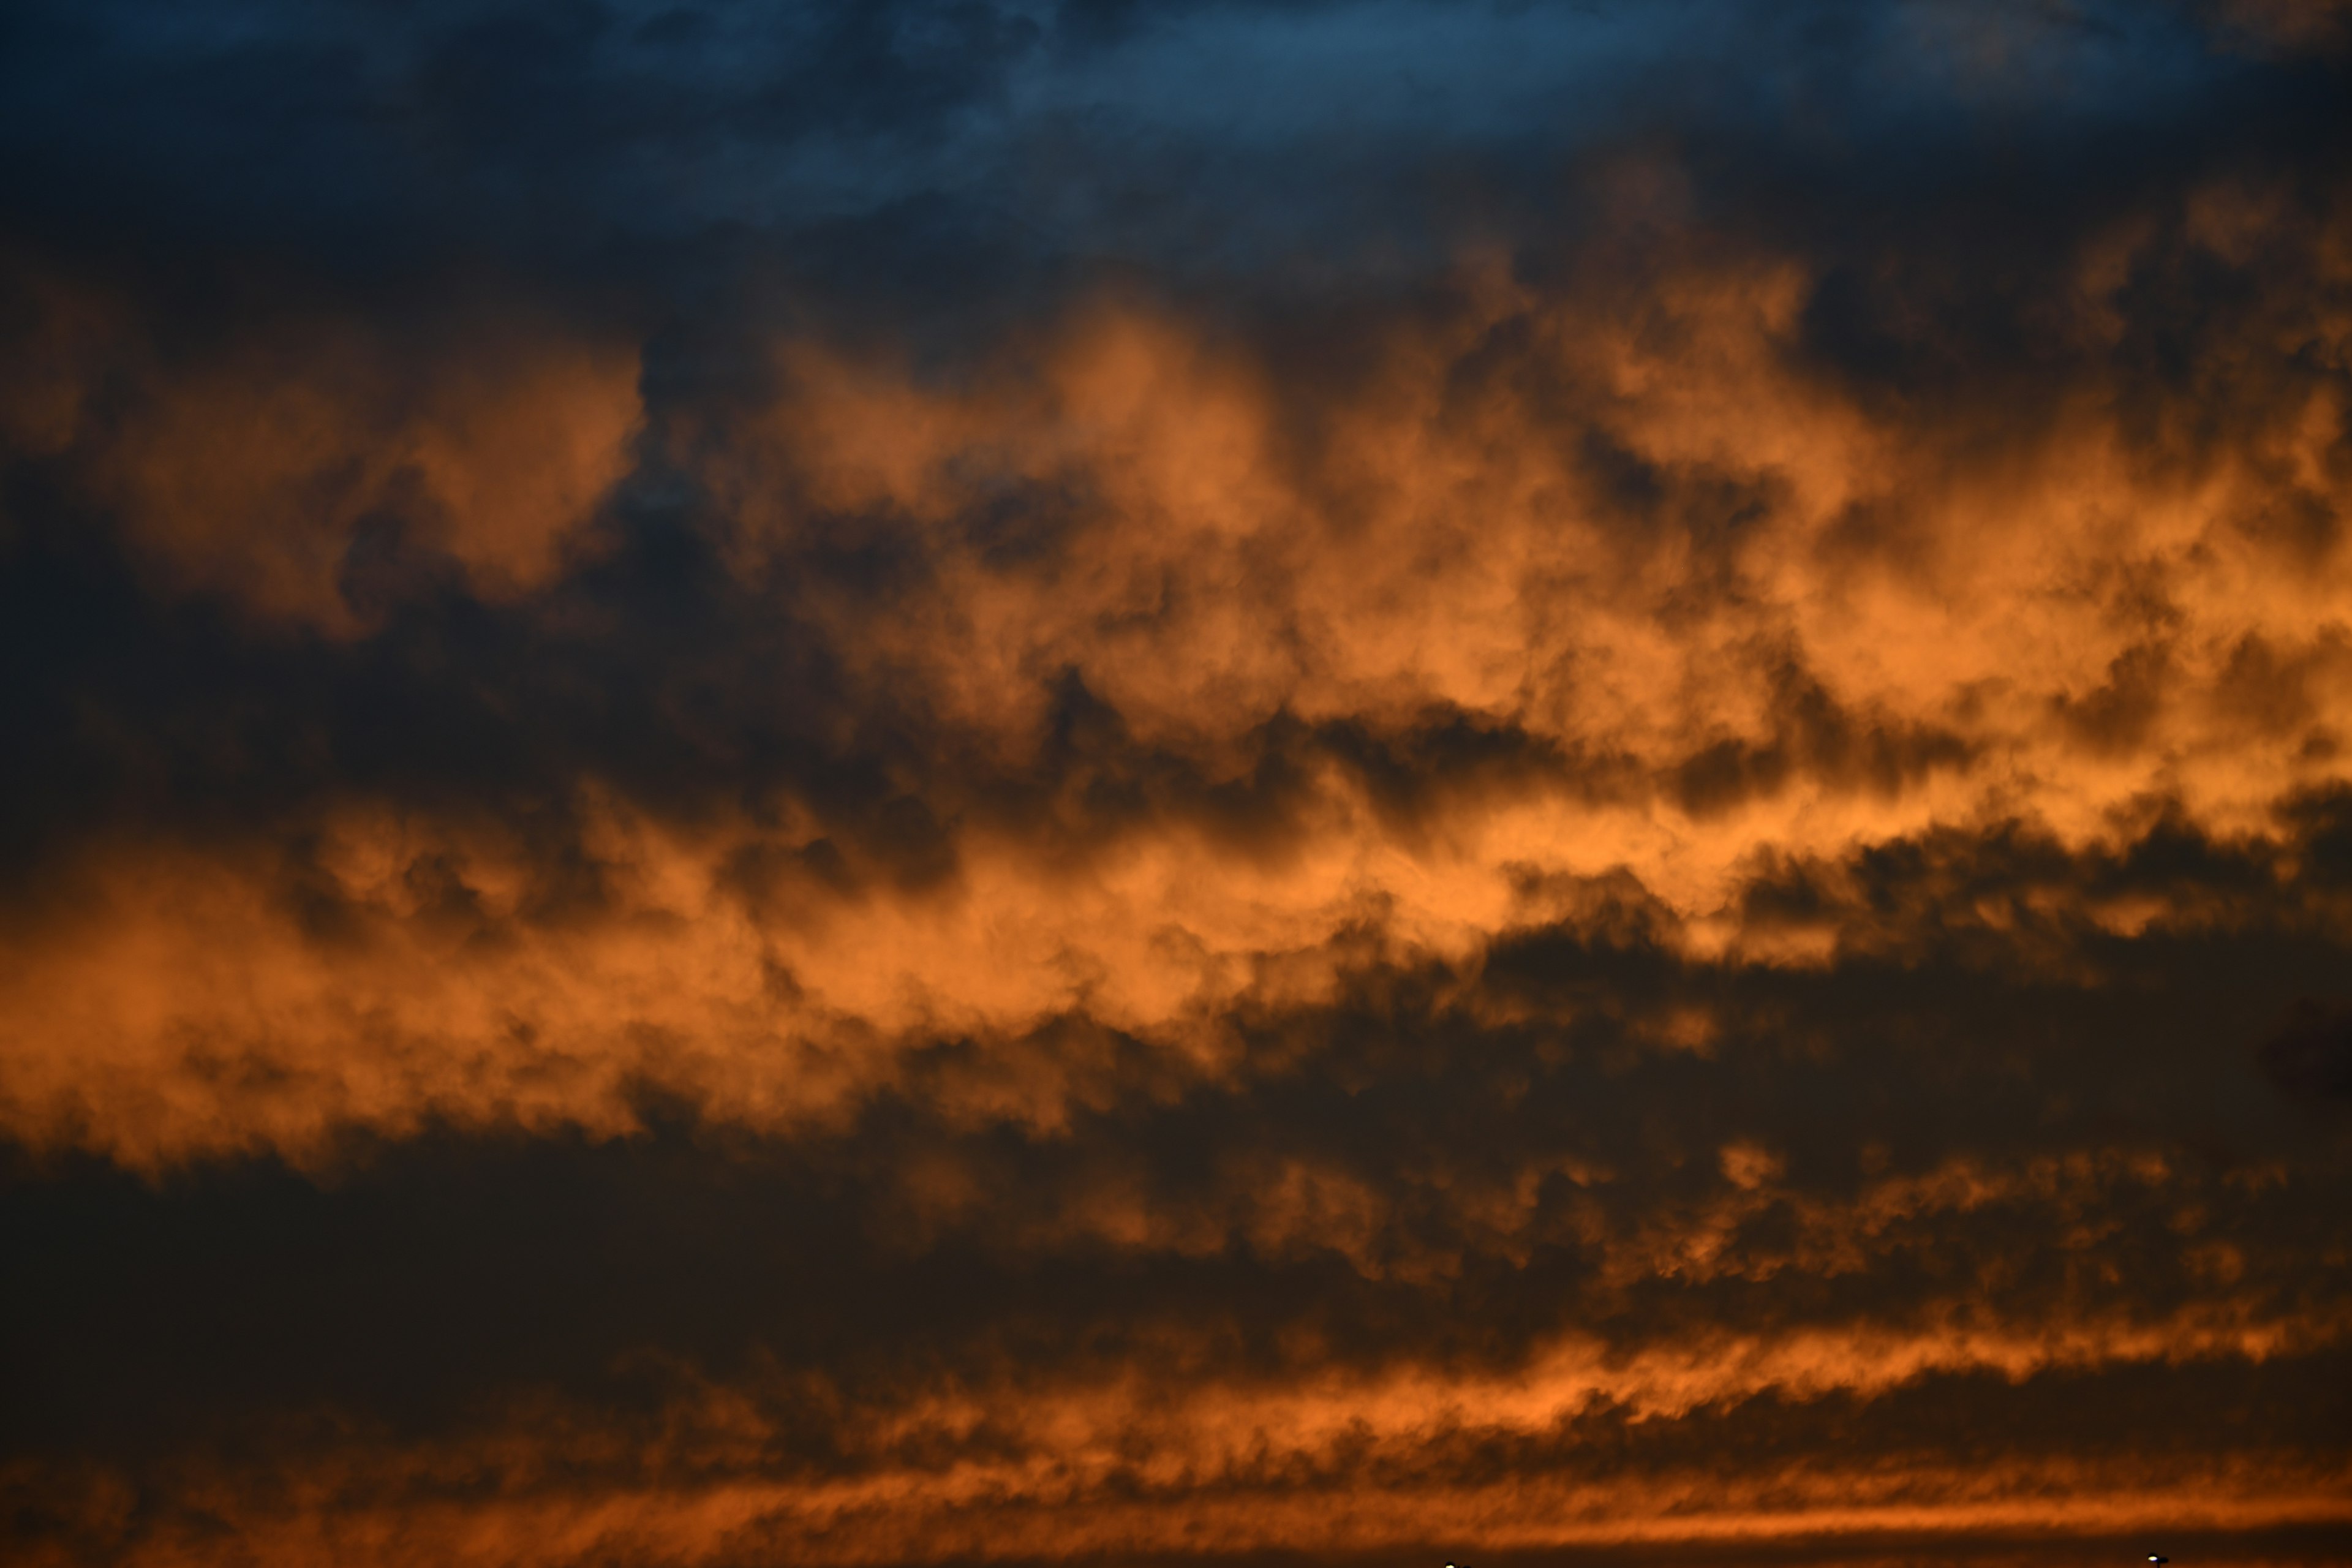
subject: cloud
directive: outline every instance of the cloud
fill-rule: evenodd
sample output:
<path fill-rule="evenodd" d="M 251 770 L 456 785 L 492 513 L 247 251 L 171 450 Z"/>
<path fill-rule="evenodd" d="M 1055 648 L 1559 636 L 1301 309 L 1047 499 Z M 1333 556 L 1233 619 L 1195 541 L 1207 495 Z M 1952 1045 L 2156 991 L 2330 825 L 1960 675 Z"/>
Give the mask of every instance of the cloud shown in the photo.
<path fill-rule="evenodd" d="M 2306 998 L 2298 1002 L 2277 1029 L 2262 1040 L 2258 1051 L 2264 1070 L 2283 1091 L 2296 1095 L 2324 1100 L 2352 1096 L 2352 1029 L 2342 1009 Z"/>
<path fill-rule="evenodd" d="M 126 306 L 37 275 L 17 279 L 47 327 L 16 373 L 17 441 L 66 467 L 91 503 L 115 514 L 132 544 L 174 590 L 221 593 L 259 614 L 345 634 L 376 616 L 404 580 L 445 569 L 486 599 L 511 598 L 555 574 L 564 546 L 632 465 L 629 444 L 640 422 L 635 352 L 515 319 L 435 324 L 446 342 L 426 348 L 349 319 L 278 320 L 236 341 L 165 358 Z"/>
<path fill-rule="evenodd" d="M 2096 893 L 2089 918 L 2129 934 L 2279 883 L 2286 802 L 2329 798 L 2347 679 L 2341 549 L 2330 534 L 2279 537 L 2265 520 L 2293 496 L 2334 515 L 2330 385 L 2300 367 L 2326 321 L 2222 318 L 2184 360 L 2268 389 L 2278 417 L 2184 447 L 2161 432 L 2217 398 L 2196 385 L 2151 410 L 2120 398 L 2110 356 L 2138 307 L 2113 289 L 2079 305 L 2073 391 L 2026 432 L 1964 405 L 1924 420 L 1809 363 L 1801 260 L 1676 261 L 1641 282 L 1637 315 L 1474 267 L 1440 308 L 1398 323 L 1310 398 L 1255 342 L 1130 303 L 1090 304 L 949 372 L 788 338 L 759 401 L 656 399 L 631 497 L 618 494 L 637 380 L 551 349 L 527 372 L 436 369 L 417 412 L 345 434 L 329 419 L 233 465 L 234 497 L 202 484 L 205 421 L 253 414 L 228 384 L 131 409 L 40 460 L 70 505 L 114 520 L 142 595 L 227 592 L 231 622 L 177 633 L 213 711 L 191 729 L 182 697 L 103 668 L 56 723 L 88 773 L 78 808 L 163 798 L 48 846 L 47 917 L 14 990 L 22 1048 L 8 1095 L 20 1135 L 146 1151 L 293 1144 L 440 1114 L 625 1125 L 619 1095 L 639 1077 L 743 1104 L 753 1121 L 831 1112 L 940 1036 L 1017 1039 L 1066 1015 L 1153 1041 L 1204 1071 L 1231 1050 L 1218 1018 L 1245 998 L 1330 995 L 1329 954 L 1358 930 L 1465 965 L 1512 921 L 1528 879 L 1631 876 L 1694 953 L 1733 941 L 1750 962 L 1792 961 L 1854 920 L 1743 921 L 1778 872 L 2020 830 L 2083 877 L 2154 831 L 2241 864 L 2213 888 Z M 2074 273 L 2162 273 L 2182 243 L 2209 257 L 2324 256 L 2335 229 L 2271 203 L 2199 196 L 2206 238 L 2095 236 Z M 290 619 L 330 634 L 297 684 L 238 646 Z M 447 444 L 441 387 L 481 384 L 504 411 Z M 273 793 L 222 807 L 205 796 L 250 777 Z M 318 404 L 324 370 L 267 395 Z"/>
<path fill-rule="evenodd" d="M 2347 1329 L 2341 981 L 2352 936 L 2352 385 L 2341 62 L 2321 12 L 2193 5 L 1429 6 L 1350 4 L 471 7 L 32 7 L 0 26 L 0 143 L 27 173 L 0 222 L 0 1244 L 26 1280 L 1 1304 L 0 1537 L 37 1563 L 1432 1561 L 2053 1561 L 2164 1537 L 2249 1564 L 2343 1556 Z"/>

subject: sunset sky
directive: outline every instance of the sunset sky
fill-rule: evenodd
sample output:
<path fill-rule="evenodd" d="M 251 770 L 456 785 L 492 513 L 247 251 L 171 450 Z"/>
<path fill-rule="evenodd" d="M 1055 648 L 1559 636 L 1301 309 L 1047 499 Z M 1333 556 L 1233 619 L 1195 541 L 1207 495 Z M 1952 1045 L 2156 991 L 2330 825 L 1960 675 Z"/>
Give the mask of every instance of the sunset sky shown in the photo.
<path fill-rule="evenodd" d="M 2352 4 L 2322 0 L 854 0 L 766 5 L 610 0 L 9 0 L 0 36 L 0 1557 L 26 1568 L 1310 1568 L 2352 1563 Z"/>

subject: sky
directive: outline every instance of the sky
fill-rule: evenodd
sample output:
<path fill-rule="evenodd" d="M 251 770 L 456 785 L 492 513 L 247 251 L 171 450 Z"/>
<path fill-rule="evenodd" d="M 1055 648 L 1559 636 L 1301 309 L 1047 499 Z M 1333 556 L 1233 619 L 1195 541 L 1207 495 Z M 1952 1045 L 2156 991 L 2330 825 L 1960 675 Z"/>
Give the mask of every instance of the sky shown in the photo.
<path fill-rule="evenodd" d="M 1119 1568 L 2231 1563 L 2352 1562 L 2352 7 L 2327 0 L 950 0 L 662 5 L 620 0 L 16 0 L 0 16 L 0 1554 L 28 1568 Z"/>

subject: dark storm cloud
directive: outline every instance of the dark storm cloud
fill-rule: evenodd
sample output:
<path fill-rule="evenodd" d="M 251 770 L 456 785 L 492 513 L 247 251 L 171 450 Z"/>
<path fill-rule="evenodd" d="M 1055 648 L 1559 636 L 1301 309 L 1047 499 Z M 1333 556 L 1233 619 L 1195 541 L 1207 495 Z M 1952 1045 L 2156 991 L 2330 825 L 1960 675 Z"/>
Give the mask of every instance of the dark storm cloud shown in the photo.
<path fill-rule="evenodd" d="M 27 5 L 11 20 L 4 135 L 31 178 L 16 205 L 19 230 L 121 249 L 144 232 L 210 253 L 279 252 L 360 275 L 492 252 L 574 269 L 697 268 L 676 246 L 731 228 L 814 237 L 846 222 L 884 255 L 946 235 L 968 248 L 1122 255 L 1141 262 L 1257 264 L 1302 244 L 1351 263 L 1381 244 L 1442 263 L 1460 222 L 1529 220 L 1549 201 L 1561 163 L 1630 135 L 1715 146 L 1731 193 L 1780 161 L 1793 183 L 1842 170 L 1879 225 L 1930 198 L 2021 180 L 2028 200 L 2053 204 L 2110 184 L 2113 170 L 2183 150 L 2250 111 L 2234 139 L 2310 116 L 2316 85 L 2215 47 L 2189 9 L 2167 5 L 1809 7 L 1347 5 L 1161 6 L 949 4 L 672 6 L 583 3 L 548 6 Z M 2013 154 L 2021 142 L 2064 149 L 2057 165 Z M 969 256 L 933 272 L 944 288 Z"/>
<path fill-rule="evenodd" d="M 2325 1100 L 2352 1098 L 2352 1016 L 2345 1009 L 2306 998 L 2299 1001 L 2277 1029 L 2264 1037 L 2259 1047 L 2262 1064 L 2273 1081 L 2287 1093 Z"/>

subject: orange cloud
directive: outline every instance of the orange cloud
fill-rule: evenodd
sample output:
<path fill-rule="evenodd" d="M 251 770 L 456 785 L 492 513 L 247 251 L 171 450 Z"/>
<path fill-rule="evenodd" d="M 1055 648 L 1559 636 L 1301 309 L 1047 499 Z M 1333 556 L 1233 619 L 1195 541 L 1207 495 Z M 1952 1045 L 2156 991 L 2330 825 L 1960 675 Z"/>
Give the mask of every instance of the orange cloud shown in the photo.
<path fill-rule="evenodd" d="M 1131 305 L 1092 308 L 953 375 L 798 341 L 778 351 L 783 396 L 762 420 L 663 433 L 719 498 L 745 581 L 783 584 L 860 703 L 921 713 L 957 770 L 898 786 L 935 847 L 923 878 L 884 871 L 812 805 L 762 803 L 776 824 L 673 822 L 590 776 L 572 782 L 615 900 L 606 911 L 538 921 L 519 839 L 500 826 L 329 805 L 311 875 L 353 923 L 330 939 L 282 897 L 273 847 L 96 847 L 72 875 L 102 916 L 58 925 L 13 967 L 11 1123 L 123 1151 L 265 1145 L 452 1113 L 621 1125 L 614 1097 L 649 1070 L 761 1121 L 802 1115 L 888 1078 L 898 1043 L 966 1031 L 1005 1039 L 1076 1013 L 1205 1064 L 1230 1048 L 1202 1019 L 1271 987 L 1328 987 L 1324 951 L 1369 921 L 1406 949 L 1460 964 L 1517 920 L 1529 879 L 1630 875 L 1670 912 L 1687 952 L 1818 961 L 1814 936 L 1735 912 L 1759 864 L 1834 862 L 1869 844 L 2022 820 L 2081 854 L 2128 842 L 2155 799 L 2199 831 L 2238 840 L 2268 832 L 2279 802 L 2352 779 L 2352 553 L 2316 518 L 2352 508 L 2336 384 L 2293 366 L 2352 352 L 2352 321 L 2288 299 L 2213 347 L 2199 372 L 2263 414 L 2200 436 L 2197 395 L 2167 400 L 2086 373 L 2055 388 L 2035 429 L 1967 401 L 1931 421 L 1820 373 L 1799 341 L 1813 279 L 1795 258 L 1686 254 L 1670 246 L 1647 277 L 1540 290 L 1486 263 L 1465 268 L 1454 306 L 1360 344 L 1360 370 L 1310 403 L 1250 345 Z M 340 587 L 376 508 L 395 510 L 489 598 L 540 584 L 630 458 L 635 359 L 514 325 L 415 367 L 356 328 L 280 334 L 171 369 L 142 363 L 119 417 L 30 413 L 169 570 L 268 611 L 351 632 L 362 617 Z M 2085 248 L 2070 331 L 2089 364 L 2128 347 L 2117 282 L 2167 243 L 2351 278 L 2352 242 L 2265 190 L 2214 186 L 2194 195 L 2177 230 L 2137 219 Z M 499 933 L 473 945 L 424 908 L 434 876 Z M 2098 916 L 2122 932 L 2179 913 L 2136 893 Z M 838 575 L 852 534 L 896 564 Z M 1055 792 L 1010 816 L 1001 799 L 1050 775 Z"/>
<path fill-rule="evenodd" d="M 2175 1535 L 2241 1563 L 2328 1561 L 2352 1536 L 2346 1108 L 2352 1075 L 2352 224 L 2321 129 L 2345 5 L 2222 0 L 2151 20 L 1931 0 L 1882 16 L 1737 18 L 1695 52 L 1650 15 L 1591 19 L 1590 96 L 1514 132 L 1536 79 L 1499 84 L 1493 115 L 1414 83 L 1287 213 L 1152 259 L 1171 205 L 1112 185 L 1202 177 L 1205 212 L 1279 205 L 1289 177 L 1229 169 L 1326 117 L 1315 70 L 1275 120 L 1201 132 L 1202 104 L 1107 108 L 1179 42 L 1171 84 L 1270 79 L 1357 20 L 874 14 L 778 32 L 677 13 L 401 30 L 252 22 L 423 174 L 352 234 L 435 224 L 551 175 L 530 216 L 416 241 L 431 292 L 343 267 L 303 159 L 153 221 L 159 259 L 84 227 L 154 131 L 134 114 L 39 181 L 26 224 L 68 264 L 0 241 L 0 536 L 12 679 L 0 682 L 0 1254 L 23 1262 L 1 1307 L 0 1542 L 40 1565 L 1113 1563 L 1289 1557 L 2060 1563 Z M 205 26 L 90 72 L 155 77 L 158 125 L 259 68 Z M 1349 215 L 1394 179 L 1443 183 L 1417 237 Z M 205 251 L 285 185 L 290 253 Z M 968 310 L 948 279 L 982 252 L 1023 278 Z M 202 173 L 275 121 L 226 114 L 184 164 Z M 1464 36 L 1466 60 L 1570 26 L 1536 16 Z M 910 252 L 936 217 L 950 243 L 897 281 L 853 275 Z M 1684 112 L 1754 45 L 1733 102 Z M 459 255 L 536 282 L 448 285 Z M 649 191 L 711 159 L 690 201 Z M 25 34 L 68 62 L 74 27 Z"/>
<path fill-rule="evenodd" d="M 133 1517 L 121 1482 L 100 1471 L 15 1474 L 17 1489 L 45 1489 L 61 1520 L 51 1561 L 70 1562 L 77 1545 L 124 1563 L 557 1563 L 604 1558 L 700 1563 L 745 1557 L 849 1564 L 1292 1552 L 1391 1552 L 1472 1541 L 1487 1552 L 1614 1547 L 1778 1557 L 1816 1542 L 1869 1543 L 1962 1562 L 2012 1547 L 2018 1535 L 2057 1541 L 2346 1527 L 2342 1462 L 2252 1445 L 2229 1458 L 2164 1453 L 2071 1458 L 2029 1453 L 1971 1466 L 1910 1450 L 1723 1467 L 1624 1462 L 1626 1426 L 1594 1429 L 1595 1451 L 1580 1452 L 1573 1405 L 1525 1411 L 1560 1447 L 1486 1475 L 1472 1457 L 1524 1418 L 1478 1387 L 1435 1384 L 1409 1393 L 1328 1390 L 1255 1400 L 1217 1390 L 1176 1397 L 1137 1387 L 995 1409 L 968 1399 L 868 1428 L 878 1459 L 841 1477 L 760 1473 L 774 1435 L 752 1408 L 719 1394 L 701 1409 L 669 1414 L 651 1442 L 553 1409 L 499 1436 L 402 1447 L 352 1436 L 267 1468 L 185 1459 Z"/>
<path fill-rule="evenodd" d="M 422 341 L 334 314 L 295 317 L 231 342 L 167 356 L 148 345 L 148 322 L 104 293 L 35 272 L 13 280 L 41 297 L 43 330 L 0 394 L 11 441 L 66 458 L 91 499 L 118 511 L 128 532 L 174 588 L 219 594 L 262 616 L 349 636 L 380 607 L 352 601 L 352 574 L 367 570 L 370 528 L 399 527 L 407 543 L 446 555 L 475 593 L 497 601 L 543 584 L 562 566 L 562 550 L 634 461 L 632 443 L 643 422 L 634 348 L 583 339 L 515 311 Z"/>
<path fill-rule="evenodd" d="M 736 440 L 727 481 L 754 552 L 803 550 L 831 518 L 882 519 L 921 568 L 881 601 L 835 605 L 838 644 L 1007 746 L 1036 732 L 1055 674 L 1072 668 L 1146 741 L 1203 751 L 1273 715 L 1394 719 L 1436 704 L 1496 716 L 1583 754 L 1622 755 L 1683 781 L 1681 804 L 1703 813 L 1778 793 L 1906 801 L 1912 826 L 1990 793 L 2088 832 L 2114 802 L 2155 789 L 2243 819 L 2287 784 L 2335 776 L 2332 721 L 2346 709 L 2346 554 L 2321 535 L 2301 547 L 2271 518 L 2347 503 L 2332 384 L 2288 380 L 2283 363 L 2311 332 L 2342 354 L 2345 322 L 2285 315 L 2225 374 L 2276 411 L 2217 448 L 2162 422 L 2196 418 L 2197 403 L 2165 405 L 2152 431 L 2111 382 L 2062 387 L 2042 428 L 2018 433 L 1991 407 L 1926 423 L 1822 382 L 1796 353 L 1800 311 L 1815 282 L 1796 261 L 1673 261 L 1641 289 L 1547 294 L 1475 270 L 1454 317 L 1381 342 L 1374 372 L 1302 415 L 1250 353 L 1134 310 L 1090 312 L 963 384 L 940 384 L 798 345 L 784 355 L 790 396 L 764 437 Z M 2085 254 L 2075 349 L 2090 356 L 2121 350 L 2116 273 L 2158 240 L 2125 233 Z M 2198 197 L 2195 241 L 2229 254 L 2305 232 L 2261 194 L 2218 188 Z M 2344 240 L 2327 229 L 2312 263 L 2341 271 Z M 1958 801 L 1935 793 L 1952 771 L 1973 772 Z M 1031 517 L 1033 535 L 999 537 L 1006 512 Z M 2279 694 L 2250 712 L 2249 683 Z"/>

